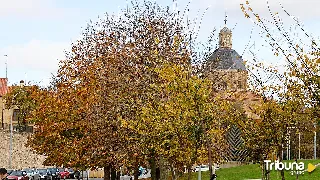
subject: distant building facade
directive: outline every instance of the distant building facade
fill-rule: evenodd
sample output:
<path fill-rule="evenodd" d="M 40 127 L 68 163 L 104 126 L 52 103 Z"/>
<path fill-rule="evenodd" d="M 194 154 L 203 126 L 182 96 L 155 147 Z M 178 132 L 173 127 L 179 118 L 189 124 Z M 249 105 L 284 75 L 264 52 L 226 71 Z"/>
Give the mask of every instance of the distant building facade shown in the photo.
<path fill-rule="evenodd" d="M 233 91 L 241 90 L 245 91 L 247 86 L 248 73 L 246 69 L 242 58 L 236 51 L 232 49 L 232 31 L 225 26 L 219 33 L 219 46 L 206 61 L 204 68 L 204 75 L 214 82 L 214 90 L 235 90 Z"/>
<path fill-rule="evenodd" d="M 18 119 L 19 109 L 16 107 L 9 108 L 7 107 L 6 106 L 5 96 L 9 93 L 11 86 L 8 86 L 8 79 L 6 78 L 0 78 L 0 105 L 1 109 L 0 113 L 1 121 L 0 128 L 5 130 L 9 130 L 11 122 L 11 117 L 14 131 L 17 128 L 19 120 Z M 24 86 L 24 80 L 20 81 L 20 86 Z M 32 129 L 32 126 L 31 128 L 28 129 Z"/>
<path fill-rule="evenodd" d="M 203 76 L 207 78 L 213 82 L 213 88 L 214 92 L 225 91 L 230 91 L 234 92 L 241 93 L 242 97 L 245 97 L 242 103 L 242 106 L 245 111 L 252 103 L 256 103 L 259 99 L 259 97 L 253 93 L 247 90 L 248 71 L 245 66 L 244 62 L 242 58 L 232 47 L 232 32 L 226 25 L 220 30 L 219 37 L 219 46 L 205 61 L 202 72 Z M 231 127 L 227 134 L 226 140 L 229 146 L 229 150 L 228 154 L 225 158 L 226 161 L 246 161 L 248 152 L 244 149 L 241 148 L 243 144 L 241 137 L 241 132 L 236 124 L 231 124 L 230 123 Z M 246 112 L 248 116 L 255 116 Z"/>

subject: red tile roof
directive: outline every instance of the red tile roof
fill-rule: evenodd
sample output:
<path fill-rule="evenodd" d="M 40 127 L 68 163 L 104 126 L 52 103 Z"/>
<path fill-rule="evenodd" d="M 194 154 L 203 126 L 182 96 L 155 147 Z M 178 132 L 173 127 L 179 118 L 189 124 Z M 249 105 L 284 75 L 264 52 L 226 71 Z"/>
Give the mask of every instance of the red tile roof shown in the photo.
<path fill-rule="evenodd" d="M 3 96 L 8 92 L 8 88 L 7 84 L 8 80 L 7 78 L 0 78 L 0 96 Z"/>

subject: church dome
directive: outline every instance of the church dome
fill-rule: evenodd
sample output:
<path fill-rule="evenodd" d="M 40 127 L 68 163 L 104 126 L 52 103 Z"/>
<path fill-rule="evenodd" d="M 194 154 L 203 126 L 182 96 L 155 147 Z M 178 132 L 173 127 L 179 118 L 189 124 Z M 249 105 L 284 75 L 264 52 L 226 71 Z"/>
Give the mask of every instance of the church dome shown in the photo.
<path fill-rule="evenodd" d="M 232 31 L 226 26 L 226 22 L 227 20 L 225 18 L 225 26 L 220 30 L 219 37 L 219 48 L 214 51 L 205 61 L 205 67 L 204 67 L 206 71 L 210 71 L 215 69 L 219 69 L 230 70 L 230 69 L 237 70 L 242 70 L 246 71 L 246 69 L 242 58 L 236 51 L 232 49 Z"/>
<path fill-rule="evenodd" d="M 206 69 L 225 69 L 225 70 L 229 69 L 242 70 L 246 70 L 242 57 L 234 50 L 230 48 L 223 48 L 219 47 L 221 48 L 216 49 L 208 59 L 207 58 L 206 65 Z"/>

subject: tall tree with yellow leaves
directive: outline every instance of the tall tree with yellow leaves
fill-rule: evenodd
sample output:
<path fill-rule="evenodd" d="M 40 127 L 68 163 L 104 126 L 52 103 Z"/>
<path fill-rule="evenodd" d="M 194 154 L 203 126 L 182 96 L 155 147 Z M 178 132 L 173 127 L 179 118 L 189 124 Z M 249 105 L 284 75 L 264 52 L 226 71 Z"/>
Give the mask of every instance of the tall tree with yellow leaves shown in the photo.
<path fill-rule="evenodd" d="M 282 150 L 282 145 L 287 144 L 288 133 L 292 132 L 291 128 L 298 129 L 300 133 L 311 128 L 313 129 L 312 124 L 319 124 L 319 115 L 317 114 L 319 107 L 319 80 L 318 76 L 319 68 L 319 57 L 318 59 L 319 50 L 318 46 L 314 39 L 307 33 L 297 18 L 293 18 L 295 25 L 310 42 L 311 46 L 303 44 L 303 42 L 295 36 L 290 35 L 290 32 L 286 29 L 283 21 L 278 12 L 272 12 L 268 0 L 266 6 L 271 16 L 271 20 L 256 13 L 248 0 L 245 5 L 241 4 L 241 8 L 245 16 L 250 19 L 257 26 L 261 28 L 262 37 L 270 46 L 274 53 L 275 57 L 280 57 L 288 63 L 283 73 L 279 68 L 270 71 L 276 77 L 278 85 L 267 85 L 263 84 L 258 80 L 260 88 L 260 92 L 269 93 L 275 99 L 269 98 L 265 98 L 263 102 L 256 112 L 260 118 L 259 123 L 250 120 L 245 126 L 251 124 L 259 127 L 248 129 L 260 129 L 252 134 L 248 133 L 251 138 L 256 139 L 262 138 L 259 142 L 267 143 L 260 147 L 268 147 L 267 151 L 275 151 L 281 161 L 280 154 Z M 280 3 L 280 5 L 286 15 L 290 15 Z M 259 66 L 263 70 L 271 70 L 264 66 Z M 281 171 L 282 179 L 284 179 L 284 173 Z M 264 133 L 264 135 L 259 136 L 259 132 Z M 273 137 L 276 133 L 278 137 Z M 283 41 L 286 45 L 281 44 Z M 273 150 L 269 148 L 271 146 Z"/>
<path fill-rule="evenodd" d="M 154 148 L 146 148 L 146 142 L 153 141 L 140 132 L 143 110 L 149 103 L 150 97 L 156 96 L 158 92 L 153 90 L 150 85 L 163 81 L 155 70 L 169 63 L 188 68 L 191 64 L 188 41 L 193 32 L 184 34 L 181 16 L 177 13 L 170 12 L 168 8 L 162 8 L 152 2 L 146 2 L 141 5 L 134 1 L 132 7 L 125 9 L 121 17 L 109 16 L 96 23 L 89 24 L 83 35 L 83 38 L 72 45 L 72 51 L 67 54 L 66 60 L 61 61 L 58 72 L 52 87 L 35 93 L 34 97 L 39 104 L 30 117 L 36 119 L 36 126 L 40 127 L 29 140 L 29 146 L 41 154 L 48 156 L 45 163 L 52 165 L 76 166 L 84 168 L 93 168 L 104 167 L 105 173 L 105 179 L 109 179 L 110 170 L 119 170 L 120 166 L 132 167 L 135 171 L 134 177 L 138 179 L 138 166 L 144 164 L 146 160 L 158 158 L 153 152 Z M 162 127 L 160 122 L 150 127 L 155 130 Z M 158 154 L 169 155 L 160 149 Z M 181 146 L 189 146 L 184 141 Z"/>

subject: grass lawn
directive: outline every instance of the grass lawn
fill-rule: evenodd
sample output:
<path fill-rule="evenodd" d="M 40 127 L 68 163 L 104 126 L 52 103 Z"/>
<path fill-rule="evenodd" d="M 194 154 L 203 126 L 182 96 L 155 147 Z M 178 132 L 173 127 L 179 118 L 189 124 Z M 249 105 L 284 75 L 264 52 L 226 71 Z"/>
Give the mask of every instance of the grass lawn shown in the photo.
<path fill-rule="evenodd" d="M 245 165 L 236 167 L 220 169 L 216 171 L 217 177 L 218 175 L 217 180 L 235 180 L 256 179 L 261 179 L 261 170 L 259 165 L 257 164 L 252 164 L 250 165 Z M 299 175 L 299 180 L 320 180 L 320 166 L 310 173 L 306 172 L 302 175 Z M 273 180 L 281 180 L 281 177 L 280 172 L 273 170 L 270 175 L 270 179 Z M 320 160 L 302 160 L 297 162 L 304 162 L 305 164 L 305 169 L 307 169 L 308 163 L 312 163 L 314 165 L 320 163 Z M 285 170 L 285 179 L 288 180 L 295 180 L 297 176 L 291 174 L 290 172 Z M 209 172 L 208 171 L 206 172 L 201 172 L 202 178 L 200 179 L 205 180 L 209 180 Z M 196 173 L 192 173 L 192 180 L 197 180 L 198 178 L 198 173 L 194 172 Z M 187 174 L 183 174 L 185 175 L 178 180 L 187 180 Z M 286 161 L 289 162 L 294 162 L 292 161 Z"/>

